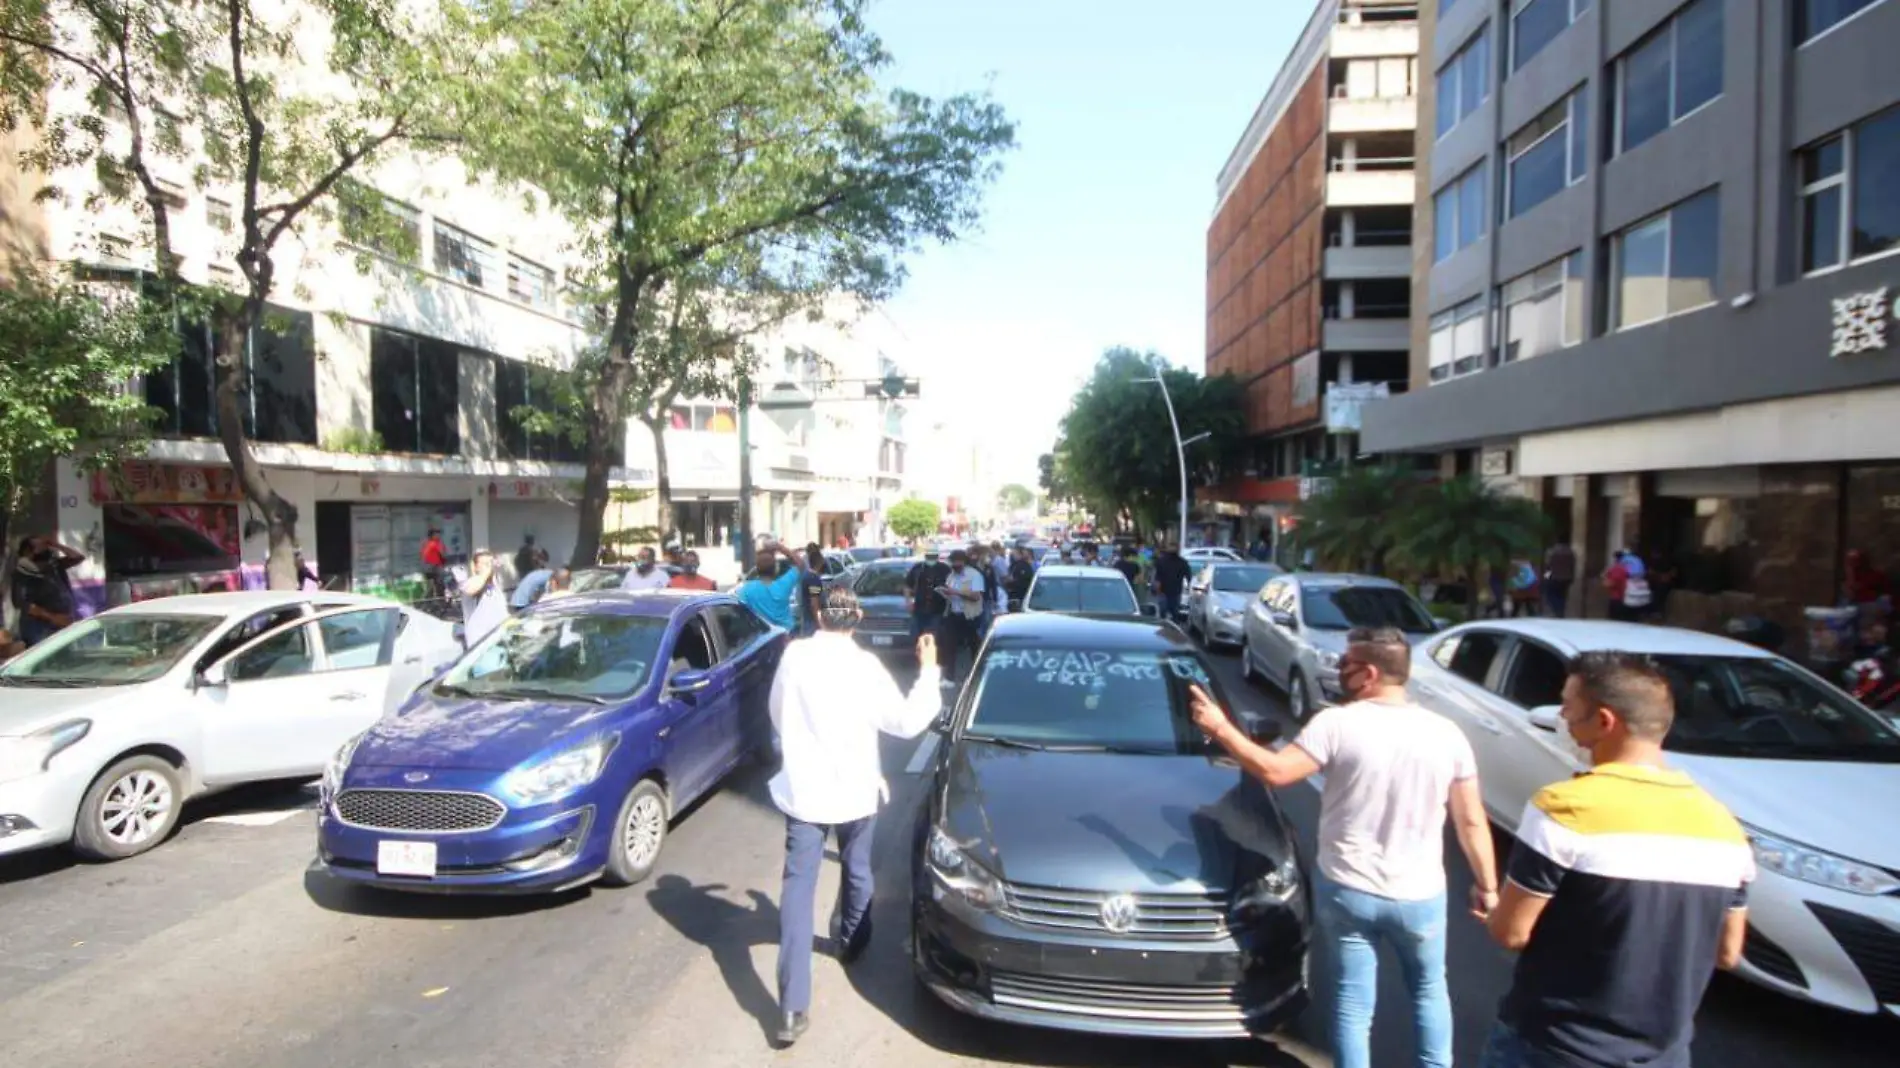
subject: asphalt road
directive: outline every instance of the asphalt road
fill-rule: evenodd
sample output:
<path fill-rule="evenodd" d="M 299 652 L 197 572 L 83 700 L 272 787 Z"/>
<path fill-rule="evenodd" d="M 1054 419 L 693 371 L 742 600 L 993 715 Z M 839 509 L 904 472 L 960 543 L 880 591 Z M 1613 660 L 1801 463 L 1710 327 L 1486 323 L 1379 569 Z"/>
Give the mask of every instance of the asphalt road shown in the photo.
<path fill-rule="evenodd" d="M 57 852 L 0 861 L 0 1068 L 139 1064 L 148 1068 L 329 1068 L 333 1065 L 476 1068 L 489 1065 L 1006 1065 L 1093 1066 L 1329 1065 L 1305 1039 L 1324 1035 L 1325 998 L 1274 1043 L 1178 1044 L 1096 1039 L 987 1024 L 948 1011 L 911 982 L 903 946 L 906 835 L 884 834 L 878 844 L 877 942 L 849 973 L 824 956 L 817 960 L 813 1030 L 790 1052 L 769 1049 L 782 823 L 766 799 L 763 772 L 749 768 L 679 821 L 654 879 L 632 890 L 586 890 L 543 900 L 436 899 L 363 893 L 306 873 L 313 842 L 310 790 L 295 786 L 245 790 L 196 805 L 175 840 L 143 857 L 111 866 L 76 866 Z M 1720 981 L 1703 1007 L 1697 1063 L 1716 1066 L 1891 1065 L 1900 1027 L 1803 1006 Z M 1489 944 L 1476 924 L 1455 917 L 1450 953 L 1460 1063 L 1472 1063 L 1509 977 L 1509 956 Z M 1380 1066 L 1407 1064 L 1410 1021 L 1392 969 L 1385 970 L 1373 1061 Z M 909 826 L 920 784 L 904 772 L 918 743 L 890 742 L 884 752 L 895 792 L 885 825 Z M 1217 664 L 1223 681 L 1254 715 L 1278 715 L 1270 695 L 1246 689 L 1227 658 Z M 1310 839 L 1318 795 L 1302 787 L 1282 793 L 1288 812 Z M 1467 875 L 1454 861 L 1454 894 L 1462 894 Z M 834 868 L 818 900 L 833 894 Z"/>

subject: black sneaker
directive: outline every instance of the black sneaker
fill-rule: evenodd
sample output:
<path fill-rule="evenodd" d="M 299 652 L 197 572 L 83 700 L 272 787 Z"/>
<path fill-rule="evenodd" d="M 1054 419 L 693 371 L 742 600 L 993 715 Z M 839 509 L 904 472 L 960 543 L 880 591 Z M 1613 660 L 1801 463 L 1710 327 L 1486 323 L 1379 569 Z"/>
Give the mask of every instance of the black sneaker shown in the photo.
<path fill-rule="evenodd" d="M 841 943 L 837 958 L 844 966 L 850 966 L 860 958 L 871 942 L 872 922 L 867 910 L 867 913 L 850 939 Z"/>
<path fill-rule="evenodd" d="M 808 1012 L 788 1012 L 783 1014 L 775 1037 L 779 1048 L 789 1047 L 809 1029 Z"/>

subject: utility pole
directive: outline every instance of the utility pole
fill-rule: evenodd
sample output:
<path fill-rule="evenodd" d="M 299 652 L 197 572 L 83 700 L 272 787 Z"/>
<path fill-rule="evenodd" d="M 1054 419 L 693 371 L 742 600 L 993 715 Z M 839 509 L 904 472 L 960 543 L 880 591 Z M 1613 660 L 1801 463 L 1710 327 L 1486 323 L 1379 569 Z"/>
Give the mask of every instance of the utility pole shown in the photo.
<path fill-rule="evenodd" d="M 750 377 L 742 369 L 738 378 L 737 401 L 738 446 L 740 454 L 737 511 L 735 526 L 735 556 L 742 577 L 751 569 L 755 553 L 751 518 L 752 512 L 753 479 L 750 437 L 750 412 L 752 405 Z"/>

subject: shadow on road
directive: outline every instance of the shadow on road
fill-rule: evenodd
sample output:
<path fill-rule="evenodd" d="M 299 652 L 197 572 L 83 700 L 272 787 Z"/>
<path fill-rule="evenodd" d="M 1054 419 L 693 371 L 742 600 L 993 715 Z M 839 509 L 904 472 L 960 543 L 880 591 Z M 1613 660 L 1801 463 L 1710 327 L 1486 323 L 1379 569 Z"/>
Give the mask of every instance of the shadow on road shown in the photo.
<path fill-rule="evenodd" d="M 724 884 L 695 885 L 680 875 L 667 874 L 658 878 L 645 897 L 655 912 L 688 939 L 710 951 L 734 1000 L 759 1025 L 762 1038 L 769 1040 L 775 1030 L 778 1011 L 777 997 L 758 973 L 751 956 L 754 946 L 778 944 L 779 914 L 776 904 L 760 889 L 747 890 L 750 908 L 720 895 L 728 889 Z"/>
<path fill-rule="evenodd" d="M 406 893 L 365 886 L 333 877 L 313 865 L 304 874 L 304 890 L 313 903 L 328 911 L 353 915 L 394 919 L 427 920 L 476 920 L 524 915 L 557 908 L 585 898 L 592 892 L 586 887 L 560 893 L 517 896 L 485 895 L 443 895 L 424 893 Z"/>

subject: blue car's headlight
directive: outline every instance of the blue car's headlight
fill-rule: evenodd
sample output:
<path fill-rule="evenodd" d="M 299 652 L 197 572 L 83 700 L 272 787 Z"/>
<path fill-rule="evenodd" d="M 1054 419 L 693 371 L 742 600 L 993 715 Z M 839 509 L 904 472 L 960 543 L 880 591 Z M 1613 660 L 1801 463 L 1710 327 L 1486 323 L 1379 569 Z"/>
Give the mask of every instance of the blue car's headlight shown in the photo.
<path fill-rule="evenodd" d="M 320 793 L 323 798 L 327 799 L 335 796 L 347 771 L 354 752 L 368 732 L 365 731 L 351 738 L 342 745 L 327 763 L 321 780 Z"/>
<path fill-rule="evenodd" d="M 618 735 L 609 735 L 517 769 L 503 779 L 503 790 L 524 805 L 540 804 L 562 797 L 595 781 L 604 768 L 607 757 L 618 740 Z"/>

